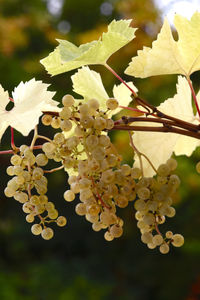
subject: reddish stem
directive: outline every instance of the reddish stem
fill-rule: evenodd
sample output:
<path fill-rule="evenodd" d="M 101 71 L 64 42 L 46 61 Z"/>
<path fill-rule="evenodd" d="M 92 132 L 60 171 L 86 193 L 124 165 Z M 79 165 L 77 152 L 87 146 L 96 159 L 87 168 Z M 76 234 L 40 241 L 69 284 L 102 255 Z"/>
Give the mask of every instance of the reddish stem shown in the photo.
<path fill-rule="evenodd" d="M 131 91 L 135 98 L 136 96 L 137 98 L 137 95 L 135 91 L 120 77 L 109 65 L 105 64 L 104 66 L 117 78 Z"/>
<path fill-rule="evenodd" d="M 13 127 L 9 127 L 11 128 L 11 146 L 13 150 L 16 150 L 16 147 L 14 141 L 14 132 Z"/>
<path fill-rule="evenodd" d="M 190 79 L 191 78 L 187 78 L 188 83 L 190 87 L 193 99 L 195 103 L 196 108 L 199 116 L 200 118 L 200 111 L 197 100 L 196 95 L 194 89 L 192 85 L 192 83 Z"/>
<path fill-rule="evenodd" d="M 121 104 L 119 107 L 127 110 L 131 110 L 132 111 L 141 113 L 145 114 L 148 112 L 146 111 L 141 111 L 141 110 L 130 107 L 121 106 Z"/>
<path fill-rule="evenodd" d="M 158 234 L 162 236 L 161 232 L 159 230 L 158 225 L 155 221 L 155 230 L 156 230 Z"/>
<path fill-rule="evenodd" d="M 101 203 L 101 205 L 109 209 L 111 208 L 103 201 L 103 200 L 97 190 L 96 194 L 97 192 L 97 197 Z M 91 176 L 92 183 L 95 188 L 96 188 L 96 187 L 93 177 Z"/>
<path fill-rule="evenodd" d="M 0 155 L 9 154 L 14 154 L 14 151 L 12 150 L 3 150 L 5 151 L 0 151 Z M 33 147 L 34 151 L 36 149 L 42 149 L 42 145 L 37 145 Z M 19 151 L 19 148 L 16 147 L 15 150 L 18 151 Z"/>

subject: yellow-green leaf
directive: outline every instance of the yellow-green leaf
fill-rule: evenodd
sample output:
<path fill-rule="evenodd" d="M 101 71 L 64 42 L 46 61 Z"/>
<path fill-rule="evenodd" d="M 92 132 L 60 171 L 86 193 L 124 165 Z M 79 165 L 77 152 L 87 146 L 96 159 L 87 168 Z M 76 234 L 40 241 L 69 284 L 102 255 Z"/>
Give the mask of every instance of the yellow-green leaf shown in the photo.
<path fill-rule="evenodd" d="M 156 41 L 153 41 L 152 48 L 144 47 L 144 49 L 139 51 L 137 56 L 133 58 L 125 72 L 126 74 L 142 78 L 158 75 L 167 74 L 182 74 L 187 76 L 200 69 L 200 12 L 195 12 L 190 21 L 189 20 L 177 14 L 174 19 L 174 24 L 178 34 L 178 41 L 174 40 L 169 23 L 166 19 Z"/>
<path fill-rule="evenodd" d="M 80 67 L 85 65 L 96 64 L 106 64 L 107 60 L 111 55 L 129 42 L 135 37 L 135 33 L 136 29 L 129 26 L 132 20 L 121 20 L 119 21 L 113 20 L 108 27 L 108 32 L 104 33 L 101 38 L 97 41 L 93 41 L 89 43 L 84 44 L 78 47 L 71 43 L 67 41 L 63 40 L 58 40 L 59 46 L 45 58 L 41 60 L 41 64 L 42 63 L 49 74 L 54 75 L 69 71 Z"/>

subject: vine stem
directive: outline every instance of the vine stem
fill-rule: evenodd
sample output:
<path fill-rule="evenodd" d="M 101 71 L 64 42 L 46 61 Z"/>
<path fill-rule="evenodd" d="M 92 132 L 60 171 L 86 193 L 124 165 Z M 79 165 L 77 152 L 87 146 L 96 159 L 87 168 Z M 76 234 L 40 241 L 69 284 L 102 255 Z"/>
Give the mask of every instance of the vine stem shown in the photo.
<path fill-rule="evenodd" d="M 156 230 L 158 234 L 162 236 L 162 235 L 158 227 L 158 225 L 155 221 L 155 230 Z"/>
<path fill-rule="evenodd" d="M 148 112 L 146 111 L 141 111 L 141 110 L 130 107 L 121 106 L 121 105 L 117 107 L 121 108 L 135 112 L 139 112 L 140 113 L 145 114 Z"/>
<path fill-rule="evenodd" d="M 200 118 L 200 111 L 198 103 L 194 89 L 191 81 L 189 77 L 186 77 L 187 80 L 190 87 L 193 99 L 195 103 L 196 108 L 199 116 Z"/>
<path fill-rule="evenodd" d="M 113 130 L 117 130 L 134 131 L 138 131 L 153 132 L 174 133 L 187 136 L 197 138 L 195 139 L 200 139 L 200 133 L 198 132 L 192 132 L 185 130 L 177 128 L 175 128 L 171 126 L 164 126 L 160 127 L 148 126 L 133 126 L 121 125 L 116 125 L 111 129 Z"/>
<path fill-rule="evenodd" d="M 105 203 L 101 197 L 101 195 L 97 192 L 99 191 L 96 191 L 97 197 L 101 204 L 103 206 L 109 209 L 110 209 L 110 206 L 109 206 Z M 96 188 L 96 185 L 93 177 L 91 175 L 90 179 L 91 178 L 93 186 Z"/>
<path fill-rule="evenodd" d="M 0 155 L 9 154 L 14 154 L 16 150 L 17 151 L 19 151 L 19 149 L 20 148 L 16 147 L 15 151 L 13 150 L 6 150 L 0 151 Z M 34 151 L 36 149 L 42 149 L 42 145 L 37 145 L 33 147 Z"/>
<path fill-rule="evenodd" d="M 143 163 L 142 164 L 141 154 L 139 150 L 137 149 L 133 142 L 132 136 L 130 131 L 128 131 L 130 142 L 131 146 L 136 153 L 139 159 L 140 166 L 142 174 L 142 177 L 144 177 Z"/>
<path fill-rule="evenodd" d="M 103 65 L 117 78 L 131 91 L 135 98 L 136 96 L 137 98 L 137 95 L 135 91 L 120 77 L 108 64 Z"/>
<path fill-rule="evenodd" d="M 63 164 L 62 166 L 49 170 L 44 170 L 44 173 L 51 173 L 55 172 L 64 168 Z"/>
<path fill-rule="evenodd" d="M 140 154 L 139 160 L 141 159 L 140 165 L 143 167 L 141 156 L 143 156 L 148 162 L 156 174 L 157 172 L 157 170 L 156 169 L 148 157 L 143 153 L 138 150 L 134 144 L 133 141 L 130 130 L 129 133 L 128 131 L 131 145 L 138 155 L 139 156 Z M 142 172 L 143 174 L 143 171 L 141 168 Z"/>

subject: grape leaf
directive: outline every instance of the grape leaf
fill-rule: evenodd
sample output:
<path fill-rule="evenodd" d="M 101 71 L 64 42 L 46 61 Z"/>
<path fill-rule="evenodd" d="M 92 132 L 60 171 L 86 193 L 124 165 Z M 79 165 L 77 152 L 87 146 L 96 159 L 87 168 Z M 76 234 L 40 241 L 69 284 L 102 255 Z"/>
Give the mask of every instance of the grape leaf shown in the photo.
<path fill-rule="evenodd" d="M 125 71 L 126 74 L 142 78 L 158 75 L 167 74 L 182 74 L 187 76 L 200 69 L 200 38 L 199 40 L 200 32 L 200 12 L 195 12 L 190 21 L 184 17 L 179 15 L 175 15 L 174 20 L 174 24 L 177 30 L 178 36 L 178 41 L 175 41 L 172 34 L 169 23 L 166 19 L 156 41 L 154 41 L 151 48 L 145 47 L 141 50 L 138 51 L 138 56 L 134 57 Z"/>
<path fill-rule="evenodd" d="M 173 152 L 177 155 L 185 155 L 190 156 L 196 147 L 200 145 L 200 141 L 194 138 L 180 135 L 172 133 L 148 132 L 135 132 L 133 135 L 133 141 L 136 146 L 140 152 L 144 153 L 151 161 L 157 170 L 159 165 L 166 162 L 171 156 Z M 178 78 L 177 90 L 177 94 L 172 98 L 170 98 L 163 102 L 158 108 L 162 112 L 177 118 L 196 124 L 197 122 L 196 116 L 194 115 L 192 106 L 191 97 L 191 92 L 187 81 L 184 77 L 180 76 Z M 144 172 L 145 176 L 150 176 L 154 175 L 154 172 L 150 165 L 144 157 L 142 157 Z M 163 126 L 152 122 L 147 124 L 147 122 L 134 122 L 134 125 L 147 126 Z M 138 157 L 135 154 L 135 161 L 134 166 L 140 166 Z"/>
<path fill-rule="evenodd" d="M 88 101 L 90 99 L 94 98 L 98 100 L 100 104 L 100 110 L 107 110 L 106 101 L 109 97 L 103 85 L 102 80 L 100 74 L 94 71 L 89 69 L 89 67 L 83 67 L 77 71 L 72 77 L 73 87 L 74 92 L 84 97 L 84 101 Z M 132 100 L 131 95 L 131 91 L 122 83 L 113 87 L 113 96 L 119 101 L 119 105 L 128 106 Z M 118 108 L 108 113 L 109 117 L 110 117 L 119 112 L 122 108 Z M 138 89 L 133 85 L 132 81 L 127 83 L 136 93 Z"/>
<path fill-rule="evenodd" d="M 37 80 L 33 79 L 24 83 L 22 82 L 15 88 L 12 94 L 14 102 L 14 107 L 9 111 L 6 110 L 6 105 L 10 102 L 9 98 L 8 93 L 4 91 L 0 85 L 0 122 L 0 140 L 8 125 L 14 128 L 26 136 L 37 125 L 39 121 L 39 117 L 41 116 L 43 111 L 59 111 L 61 110 L 56 106 L 60 103 L 51 99 L 56 94 L 53 92 L 47 91 L 48 84 L 45 84 L 40 81 L 35 81 Z"/>
<path fill-rule="evenodd" d="M 136 28 L 129 27 L 131 20 L 122 20 L 118 21 L 114 20 L 108 25 L 108 32 L 103 33 L 102 37 L 97 41 L 93 41 L 89 43 L 84 44 L 78 47 L 71 43 L 65 40 L 58 40 L 59 44 L 55 50 L 49 54 L 49 56 L 41 60 L 41 62 L 44 66 L 48 73 L 52 75 L 56 75 L 62 73 L 78 68 L 85 65 L 96 64 L 105 64 L 110 56 L 115 52 L 132 40 L 135 36 Z"/>

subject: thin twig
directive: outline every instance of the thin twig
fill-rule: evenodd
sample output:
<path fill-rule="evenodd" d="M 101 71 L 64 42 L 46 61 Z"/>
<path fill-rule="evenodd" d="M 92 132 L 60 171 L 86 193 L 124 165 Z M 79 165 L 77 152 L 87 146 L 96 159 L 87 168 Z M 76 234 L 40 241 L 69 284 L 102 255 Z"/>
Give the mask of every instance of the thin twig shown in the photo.
<path fill-rule="evenodd" d="M 55 172 L 64 168 L 63 164 L 62 166 L 49 170 L 44 170 L 44 173 L 51 173 Z"/>
<path fill-rule="evenodd" d="M 135 91 L 120 77 L 108 64 L 103 65 L 117 78 L 131 91 L 135 98 L 136 96 L 137 98 L 137 95 Z"/>
<path fill-rule="evenodd" d="M 200 118 L 200 111 L 198 103 L 194 89 L 191 81 L 189 77 L 186 77 L 187 80 L 190 87 L 193 99 L 199 116 Z"/>

